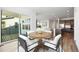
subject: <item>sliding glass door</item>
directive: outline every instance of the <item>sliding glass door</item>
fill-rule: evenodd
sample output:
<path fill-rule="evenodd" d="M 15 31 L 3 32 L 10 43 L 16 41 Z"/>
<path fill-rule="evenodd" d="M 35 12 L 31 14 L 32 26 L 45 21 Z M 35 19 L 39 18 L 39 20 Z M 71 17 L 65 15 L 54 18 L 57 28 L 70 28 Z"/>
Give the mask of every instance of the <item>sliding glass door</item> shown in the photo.
<path fill-rule="evenodd" d="M 1 8 L 0 10 L 0 46 L 1 44 Z"/>
<path fill-rule="evenodd" d="M 2 11 L 2 19 L 1 19 L 1 42 L 6 42 L 11 40 L 14 40 L 18 38 L 18 34 L 19 34 L 19 18 L 18 17 L 16 17 L 17 15 L 15 13 L 12 13 L 7 11 Z M 15 15 L 16 15 L 16 16 Z"/>

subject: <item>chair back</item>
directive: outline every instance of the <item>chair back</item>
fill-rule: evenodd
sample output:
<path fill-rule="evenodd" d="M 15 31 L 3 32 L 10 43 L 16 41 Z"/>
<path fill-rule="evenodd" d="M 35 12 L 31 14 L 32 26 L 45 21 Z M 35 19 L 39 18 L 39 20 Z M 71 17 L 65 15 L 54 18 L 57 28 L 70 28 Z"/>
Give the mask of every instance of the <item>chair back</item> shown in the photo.
<path fill-rule="evenodd" d="M 27 34 L 28 35 L 33 32 L 35 31 L 28 31 Z"/>
<path fill-rule="evenodd" d="M 55 35 L 61 34 L 61 30 L 59 29 L 55 29 Z"/>
<path fill-rule="evenodd" d="M 18 40 L 22 48 L 26 51 L 28 51 L 27 44 L 26 39 L 25 41 L 22 37 L 18 37 Z"/>
<path fill-rule="evenodd" d="M 52 31 L 46 30 L 43 31 L 47 32 L 52 33 Z"/>
<path fill-rule="evenodd" d="M 58 42 L 61 37 L 61 34 L 60 34 L 56 36 L 53 41 L 53 44 L 56 44 L 56 46 Z"/>
<path fill-rule="evenodd" d="M 61 42 L 61 40 L 62 38 L 59 38 L 59 39 L 56 46 L 56 52 L 59 47 Z"/>

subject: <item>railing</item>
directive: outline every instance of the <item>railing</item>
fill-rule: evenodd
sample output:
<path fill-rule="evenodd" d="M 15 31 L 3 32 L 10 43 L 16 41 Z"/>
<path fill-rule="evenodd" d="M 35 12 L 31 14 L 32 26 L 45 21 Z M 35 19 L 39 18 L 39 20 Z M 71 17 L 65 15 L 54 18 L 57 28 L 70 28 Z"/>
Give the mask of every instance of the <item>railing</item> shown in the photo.
<path fill-rule="evenodd" d="M 6 28 L 2 29 L 2 34 L 1 32 L 2 36 L 1 39 L 2 37 L 1 42 L 5 42 L 11 40 L 17 39 L 18 37 L 18 30 L 19 32 L 18 26 L 16 29 L 15 26 L 13 26 Z"/>

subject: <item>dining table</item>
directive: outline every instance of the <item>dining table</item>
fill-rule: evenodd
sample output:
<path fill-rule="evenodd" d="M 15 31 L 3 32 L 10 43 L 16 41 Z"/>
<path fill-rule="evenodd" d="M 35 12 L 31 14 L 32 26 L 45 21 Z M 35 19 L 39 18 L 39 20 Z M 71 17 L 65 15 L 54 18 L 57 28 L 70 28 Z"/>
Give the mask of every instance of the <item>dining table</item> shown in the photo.
<path fill-rule="evenodd" d="M 43 32 L 45 31 L 41 32 L 33 32 L 29 33 L 29 37 L 35 39 L 39 40 L 38 41 L 38 45 L 36 49 L 37 50 L 40 48 L 45 48 L 45 47 L 42 41 L 44 40 L 42 39 L 50 39 L 52 37 L 52 33 L 48 32 Z"/>
<path fill-rule="evenodd" d="M 49 32 L 39 32 L 41 33 L 37 32 L 31 32 L 30 34 L 29 32 L 29 37 L 35 39 L 39 39 L 37 40 L 42 41 L 42 39 L 48 39 L 52 37 L 52 34 Z"/>

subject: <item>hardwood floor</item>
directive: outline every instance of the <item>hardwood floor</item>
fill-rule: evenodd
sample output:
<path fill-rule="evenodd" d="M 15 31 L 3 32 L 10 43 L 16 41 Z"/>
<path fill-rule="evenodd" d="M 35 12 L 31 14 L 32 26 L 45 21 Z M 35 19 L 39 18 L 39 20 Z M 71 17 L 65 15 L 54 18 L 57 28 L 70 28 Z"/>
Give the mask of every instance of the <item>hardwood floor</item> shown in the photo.
<path fill-rule="evenodd" d="M 62 43 L 62 47 L 65 53 L 66 52 L 78 52 L 78 50 L 74 40 L 74 32 L 70 30 L 64 30 L 66 31 L 62 31 L 62 40 L 63 38 Z"/>
<path fill-rule="evenodd" d="M 39 45 L 35 48 L 34 52 L 40 52 L 38 51 L 43 50 L 43 52 L 47 50 L 47 52 L 49 48 L 43 45 Z M 50 52 L 51 52 L 51 51 L 50 50 Z"/>

